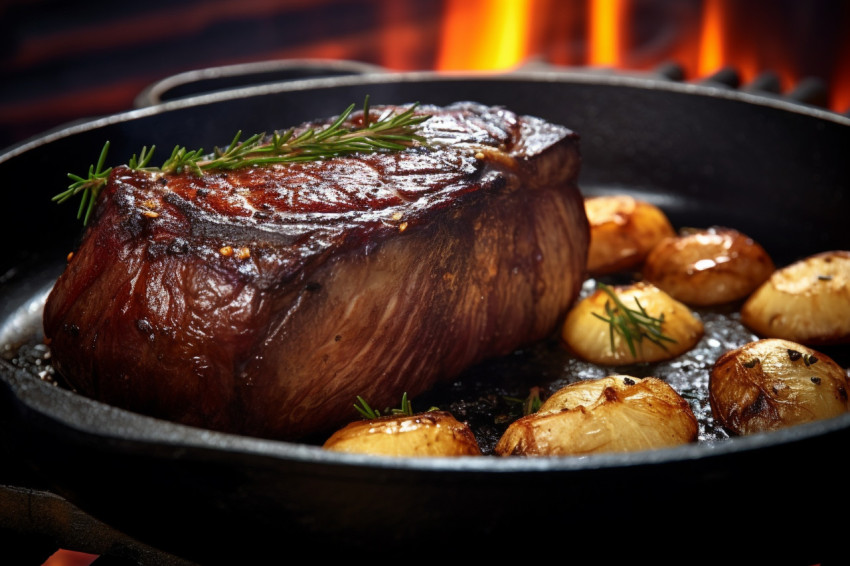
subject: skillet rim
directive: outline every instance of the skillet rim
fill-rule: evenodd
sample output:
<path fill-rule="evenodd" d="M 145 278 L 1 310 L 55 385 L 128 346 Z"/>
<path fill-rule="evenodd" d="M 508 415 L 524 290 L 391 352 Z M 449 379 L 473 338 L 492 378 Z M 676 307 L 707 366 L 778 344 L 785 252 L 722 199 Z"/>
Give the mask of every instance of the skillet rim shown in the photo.
<path fill-rule="evenodd" d="M 340 87 L 409 82 L 433 82 L 472 81 L 574 83 L 604 86 L 620 86 L 723 99 L 772 108 L 850 126 L 850 117 L 811 105 L 786 100 L 779 97 L 753 93 L 728 87 L 684 82 L 640 76 L 607 74 L 584 71 L 519 70 L 508 72 L 474 72 L 452 73 L 429 71 L 414 71 L 382 74 L 378 73 L 302 79 L 234 88 L 167 101 L 108 115 L 79 120 L 61 125 L 11 145 L 0 151 L 0 163 L 32 148 L 59 139 L 105 126 L 153 115 L 230 100 L 262 96 L 293 91 L 331 89 Z"/>

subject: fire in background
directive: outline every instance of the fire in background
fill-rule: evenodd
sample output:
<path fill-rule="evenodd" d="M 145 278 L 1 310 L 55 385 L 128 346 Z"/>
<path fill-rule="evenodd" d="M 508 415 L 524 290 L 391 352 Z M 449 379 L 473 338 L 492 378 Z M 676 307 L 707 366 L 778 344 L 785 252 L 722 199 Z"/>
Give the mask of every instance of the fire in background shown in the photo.
<path fill-rule="evenodd" d="M 509 70 L 539 62 L 560 66 L 646 72 L 671 61 L 681 66 L 684 80 L 695 80 L 727 67 L 735 68 L 745 83 L 768 71 L 775 74 L 783 92 L 809 76 L 828 84 L 826 107 L 841 113 L 850 108 L 850 3 L 840 0 L 801 2 L 797 0 L 676 0 L 292 0 L 149 0 L 143 3 L 117 3 L 107 0 L 68 2 L 61 0 L 6 0 L 0 10 L 0 147 L 70 121 L 131 109 L 135 96 L 150 83 L 179 72 L 214 66 L 283 59 L 341 59 L 374 64 L 392 71 L 431 70 L 446 72 Z"/>

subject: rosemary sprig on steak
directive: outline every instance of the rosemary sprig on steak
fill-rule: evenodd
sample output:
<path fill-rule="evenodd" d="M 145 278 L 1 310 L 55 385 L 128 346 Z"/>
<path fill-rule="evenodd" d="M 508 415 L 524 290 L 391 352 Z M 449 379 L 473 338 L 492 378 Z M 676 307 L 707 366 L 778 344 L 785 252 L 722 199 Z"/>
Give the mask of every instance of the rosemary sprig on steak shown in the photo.
<path fill-rule="evenodd" d="M 619 298 L 612 288 L 602 283 L 598 283 L 598 287 L 604 291 L 610 298 L 606 303 L 605 307 L 607 318 L 596 313 L 592 313 L 593 315 L 609 324 L 610 343 L 612 351 L 614 351 L 614 334 L 618 333 L 623 337 L 633 357 L 637 356 L 635 345 L 647 339 L 666 350 L 665 342 L 676 342 L 676 340 L 664 334 L 662 328 L 664 321 L 664 314 L 654 317 L 648 314 L 635 297 L 636 309 L 627 307 Z"/>
<path fill-rule="evenodd" d="M 182 146 L 175 146 L 169 158 L 159 167 L 148 167 L 155 148 L 143 147 L 138 157 L 134 154 L 128 163 L 129 169 L 178 174 L 188 170 L 201 177 L 206 172 L 302 161 L 313 161 L 357 153 L 370 153 L 402 150 L 416 143 L 424 143 L 424 138 L 416 133 L 418 125 L 429 119 L 430 115 L 415 115 L 417 103 L 402 112 L 384 114 L 372 121 L 369 115 L 369 96 L 364 101 L 362 126 L 350 129 L 343 126 L 356 106 L 352 103 L 331 125 L 319 130 L 309 129 L 296 134 L 294 127 L 284 131 L 276 131 L 269 137 L 264 133 L 252 135 L 243 141 L 241 130 L 225 149 L 215 148 L 212 153 L 204 153 L 203 149 L 190 150 Z M 104 167 L 110 144 L 108 140 L 103 147 L 96 165 L 91 165 L 86 177 L 68 173 L 72 182 L 66 190 L 54 196 L 52 200 L 60 204 L 81 193 L 82 197 L 77 215 L 87 225 L 98 196 L 107 182 L 112 167 Z"/>

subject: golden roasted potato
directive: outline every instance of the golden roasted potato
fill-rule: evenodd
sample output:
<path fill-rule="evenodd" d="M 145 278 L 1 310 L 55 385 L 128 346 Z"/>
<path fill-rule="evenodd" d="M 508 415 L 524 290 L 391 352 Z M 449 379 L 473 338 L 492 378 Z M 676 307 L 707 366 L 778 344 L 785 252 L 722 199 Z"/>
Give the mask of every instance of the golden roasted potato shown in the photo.
<path fill-rule="evenodd" d="M 714 418 L 727 429 L 737 435 L 776 430 L 788 426 L 836 416 L 850 409 L 848 402 L 848 384 L 846 372 L 829 357 L 798 343 L 780 339 L 762 339 L 725 353 L 715 363 L 710 373 L 709 384 L 709 400 Z"/>
<path fill-rule="evenodd" d="M 569 350 L 586 361 L 603 365 L 621 365 L 642 362 L 654 362 L 673 358 L 691 349 L 704 334 L 703 323 L 684 305 L 653 285 L 645 282 L 639 282 L 631 285 L 612 287 L 602 286 L 574 306 L 568 314 L 562 327 L 562 338 Z"/>
<path fill-rule="evenodd" d="M 330 436 L 322 447 L 334 451 L 375 454 L 394 456 L 454 456 L 481 455 L 481 451 L 473 433 L 467 425 L 458 421 L 448 412 L 435 410 L 409 415 L 392 415 L 352 422 Z"/>
<path fill-rule="evenodd" d="M 697 420 L 688 403 L 664 381 L 651 377 L 641 379 L 624 375 L 614 375 L 598 379 L 580 381 L 562 388 L 545 401 L 538 412 L 513 421 L 497 444 L 495 453 L 502 456 L 519 455 L 531 456 L 566 455 L 580 455 L 592 453 L 638 451 L 674 446 L 696 441 L 698 433 Z"/>
<path fill-rule="evenodd" d="M 586 197 L 584 202 L 591 233 L 587 265 L 588 273 L 593 276 L 603 275 L 638 268 L 649 252 L 662 238 L 674 235 L 673 227 L 664 213 L 656 206 L 628 195 Z"/>
<path fill-rule="evenodd" d="M 762 246 L 737 230 L 721 227 L 713 227 L 707 229 L 682 231 L 679 235 L 664 238 L 650 251 L 642 268 L 642 277 L 666 292 L 674 298 L 691 306 L 711 306 L 729 303 L 745 298 L 769 278 L 776 268 L 772 260 Z"/>
<path fill-rule="evenodd" d="M 850 251 L 829 251 L 813 255 L 778 270 L 750 296 L 741 309 L 741 321 L 761 337 L 781 338 L 809 345 L 837 344 L 850 342 Z"/>

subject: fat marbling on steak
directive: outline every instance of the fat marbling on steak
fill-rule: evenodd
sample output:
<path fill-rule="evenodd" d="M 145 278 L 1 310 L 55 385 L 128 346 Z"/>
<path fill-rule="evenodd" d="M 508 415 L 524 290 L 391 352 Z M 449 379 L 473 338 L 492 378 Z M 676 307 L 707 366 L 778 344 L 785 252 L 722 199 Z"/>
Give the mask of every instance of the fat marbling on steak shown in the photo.
<path fill-rule="evenodd" d="M 352 408 L 359 394 L 374 407 L 396 406 L 404 391 L 413 397 L 487 358 L 499 356 L 550 335 L 576 297 L 584 277 L 589 236 L 587 220 L 577 182 L 580 160 L 577 135 L 564 127 L 495 107 L 466 102 L 443 107 L 421 106 L 415 111 L 433 115 L 418 128 L 428 143 L 398 152 L 364 154 L 203 174 L 135 171 L 123 166 L 114 168 L 80 244 L 45 303 L 44 328 L 57 370 L 80 393 L 118 407 L 190 425 L 261 437 L 296 440 L 331 430 L 357 417 Z M 362 124 L 362 112 L 349 118 Z"/>

